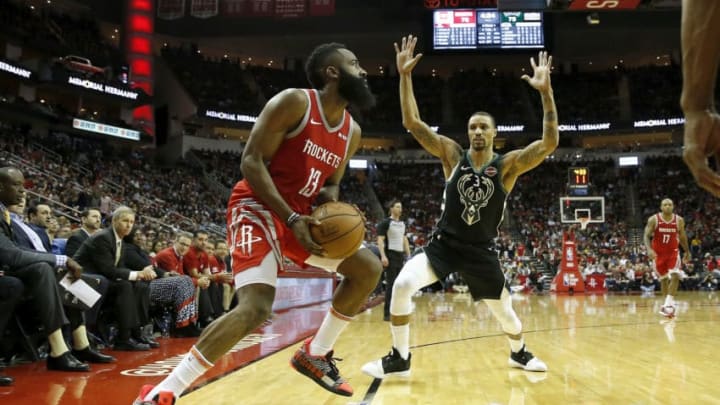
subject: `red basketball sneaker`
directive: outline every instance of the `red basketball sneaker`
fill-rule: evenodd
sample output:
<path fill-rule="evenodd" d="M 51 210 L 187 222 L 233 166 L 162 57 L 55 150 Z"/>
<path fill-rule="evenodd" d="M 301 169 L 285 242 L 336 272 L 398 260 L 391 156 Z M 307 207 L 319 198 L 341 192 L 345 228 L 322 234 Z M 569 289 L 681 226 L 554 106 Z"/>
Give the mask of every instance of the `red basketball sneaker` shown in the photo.
<path fill-rule="evenodd" d="M 168 391 L 162 391 L 151 400 L 144 400 L 145 397 L 154 389 L 155 385 L 144 385 L 141 389 L 140 393 L 133 403 L 133 405 L 175 405 L 175 398 L 173 393 Z"/>
<path fill-rule="evenodd" d="M 673 319 L 675 316 L 675 307 L 671 305 L 663 305 L 660 310 L 659 313 L 669 319 Z"/>
<path fill-rule="evenodd" d="M 353 396 L 353 390 L 349 384 L 339 375 L 339 371 L 335 364 L 336 359 L 332 357 L 333 351 L 328 352 L 325 356 L 311 356 L 309 346 L 312 338 L 308 338 L 293 356 L 290 363 L 292 367 L 300 373 L 305 375 L 327 390 L 339 395 L 346 396 Z"/>

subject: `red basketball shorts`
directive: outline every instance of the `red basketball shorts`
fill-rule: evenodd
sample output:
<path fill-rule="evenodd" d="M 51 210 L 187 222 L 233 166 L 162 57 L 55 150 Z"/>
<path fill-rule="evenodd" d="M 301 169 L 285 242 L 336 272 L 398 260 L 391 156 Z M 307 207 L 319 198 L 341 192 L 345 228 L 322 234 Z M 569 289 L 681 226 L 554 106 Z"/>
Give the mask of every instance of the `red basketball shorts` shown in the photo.
<path fill-rule="evenodd" d="M 669 255 L 658 255 L 655 260 L 655 269 L 660 276 L 662 278 L 666 277 L 669 273 L 678 272 L 680 271 L 680 257 L 678 253 L 674 253 Z"/>
<path fill-rule="evenodd" d="M 310 255 L 299 243 L 290 229 L 269 209 L 252 198 L 243 198 L 228 209 L 227 217 L 228 243 L 231 254 L 232 271 L 234 276 L 249 268 L 258 266 L 271 251 L 274 255 L 282 271 L 283 255 L 302 267 Z"/>

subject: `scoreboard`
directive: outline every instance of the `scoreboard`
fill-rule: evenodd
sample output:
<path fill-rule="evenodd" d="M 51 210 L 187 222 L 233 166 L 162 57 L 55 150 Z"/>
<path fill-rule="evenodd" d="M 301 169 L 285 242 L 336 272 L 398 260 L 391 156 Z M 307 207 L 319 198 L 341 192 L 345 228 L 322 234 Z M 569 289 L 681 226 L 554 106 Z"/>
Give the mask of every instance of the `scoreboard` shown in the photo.
<path fill-rule="evenodd" d="M 574 195 L 588 195 L 589 179 L 589 169 L 586 167 L 570 167 L 568 170 L 568 184 L 569 194 Z"/>
<path fill-rule="evenodd" d="M 433 50 L 491 49 L 517 49 L 540 48 L 545 47 L 543 21 L 543 13 L 536 11 L 531 12 L 515 11 L 499 11 L 495 9 L 456 9 L 452 10 L 433 10 Z"/>

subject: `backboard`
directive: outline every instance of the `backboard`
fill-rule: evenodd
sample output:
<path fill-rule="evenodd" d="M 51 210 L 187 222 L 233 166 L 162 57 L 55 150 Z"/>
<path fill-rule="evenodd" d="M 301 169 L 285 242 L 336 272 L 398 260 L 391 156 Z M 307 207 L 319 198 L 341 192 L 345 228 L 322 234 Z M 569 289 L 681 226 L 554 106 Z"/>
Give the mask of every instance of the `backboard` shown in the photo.
<path fill-rule="evenodd" d="M 589 219 L 589 223 L 601 223 L 605 222 L 605 201 L 604 197 L 581 197 L 570 196 L 566 197 L 560 197 L 559 201 L 560 205 L 561 223 L 580 223 L 582 219 Z"/>

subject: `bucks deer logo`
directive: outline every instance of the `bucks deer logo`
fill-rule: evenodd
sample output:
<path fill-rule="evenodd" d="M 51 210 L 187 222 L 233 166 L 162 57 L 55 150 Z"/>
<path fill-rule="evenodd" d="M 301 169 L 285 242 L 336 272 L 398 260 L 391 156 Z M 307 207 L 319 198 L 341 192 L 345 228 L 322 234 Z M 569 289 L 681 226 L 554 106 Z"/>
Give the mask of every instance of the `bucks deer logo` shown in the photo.
<path fill-rule="evenodd" d="M 470 226 L 476 223 L 480 220 L 480 209 L 486 206 L 494 193 L 494 184 L 492 180 L 484 176 L 479 176 L 473 173 L 469 173 L 460 177 L 457 184 L 461 202 L 464 207 L 461 218 Z"/>

